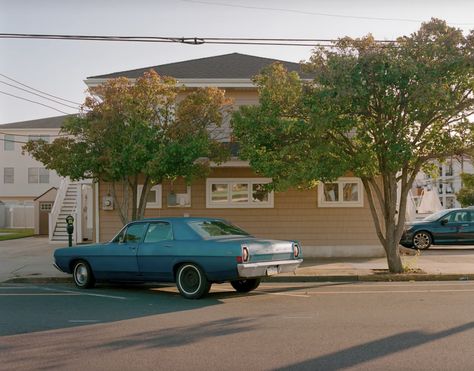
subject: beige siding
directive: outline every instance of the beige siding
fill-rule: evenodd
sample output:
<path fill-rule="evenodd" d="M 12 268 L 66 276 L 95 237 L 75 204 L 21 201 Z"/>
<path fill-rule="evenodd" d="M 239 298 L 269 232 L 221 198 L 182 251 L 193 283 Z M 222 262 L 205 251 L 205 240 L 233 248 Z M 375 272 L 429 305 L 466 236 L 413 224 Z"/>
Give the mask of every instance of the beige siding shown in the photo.
<path fill-rule="evenodd" d="M 170 189 L 170 184 L 163 184 L 162 201 L 163 207 L 159 209 L 147 209 L 144 217 L 181 216 L 185 215 L 193 216 L 216 217 L 224 218 L 240 226 L 251 233 L 261 237 L 280 239 L 295 239 L 301 241 L 303 246 L 322 247 L 346 246 L 356 249 L 366 246 L 378 246 L 379 242 L 376 236 L 366 197 L 364 197 L 364 207 L 348 208 L 321 208 L 317 206 L 317 190 L 293 190 L 275 193 L 274 208 L 259 209 L 245 208 L 234 209 L 224 208 L 220 209 L 214 208 L 210 209 L 206 208 L 206 180 L 202 179 L 193 183 L 191 187 L 191 208 L 170 208 L 166 207 L 167 195 Z M 102 241 L 108 240 L 120 229 L 122 225 L 117 211 L 105 211 L 100 209 L 100 237 Z M 257 176 L 248 168 L 217 168 L 212 170 L 209 178 L 253 178 Z M 100 183 L 100 200 L 106 195 L 109 188 L 108 184 Z M 185 192 L 185 185 L 174 183 L 174 192 Z"/>

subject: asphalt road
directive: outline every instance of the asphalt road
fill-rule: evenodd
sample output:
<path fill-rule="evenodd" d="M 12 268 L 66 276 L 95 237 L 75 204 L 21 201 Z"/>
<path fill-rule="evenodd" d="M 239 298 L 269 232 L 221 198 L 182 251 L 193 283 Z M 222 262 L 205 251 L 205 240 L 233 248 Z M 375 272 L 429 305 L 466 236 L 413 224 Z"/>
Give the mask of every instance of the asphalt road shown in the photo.
<path fill-rule="evenodd" d="M 474 305 L 474 282 L 452 282 L 360 283 L 344 284 L 326 283 L 262 284 L 256 292 L 246 295 L 236 294 L 229 285 L 215 285 L 207 298 L 196 301 L 182 299 L 173 286 L 100 286 L 96 289 L 83 291 L 67 285 L 0 285 L 0 370 L 222 370 L 472 370 L 474 363 L 474 323 L 472 312 Z"/>

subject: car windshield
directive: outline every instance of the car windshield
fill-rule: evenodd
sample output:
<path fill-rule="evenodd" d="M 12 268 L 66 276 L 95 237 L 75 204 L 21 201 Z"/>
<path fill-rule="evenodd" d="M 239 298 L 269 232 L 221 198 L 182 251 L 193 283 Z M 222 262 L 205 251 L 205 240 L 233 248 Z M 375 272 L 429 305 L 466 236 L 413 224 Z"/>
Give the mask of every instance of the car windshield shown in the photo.
<path fill-rule="evenodd" d="M 453 210 L 447 210 L 442 210 L 428 216 L 423 219 L 425 221 L 435 221 L 441 218 Z"/>
<path fill-rule="evenodd" d="M 241 229 L 229 223 L 222 220 L 205 220 L 201 221 L 192 221 L 188 223 L 190 227 L 204 239 L 217 238 L 227 236 L 249 236 L 249 234 Z"/>

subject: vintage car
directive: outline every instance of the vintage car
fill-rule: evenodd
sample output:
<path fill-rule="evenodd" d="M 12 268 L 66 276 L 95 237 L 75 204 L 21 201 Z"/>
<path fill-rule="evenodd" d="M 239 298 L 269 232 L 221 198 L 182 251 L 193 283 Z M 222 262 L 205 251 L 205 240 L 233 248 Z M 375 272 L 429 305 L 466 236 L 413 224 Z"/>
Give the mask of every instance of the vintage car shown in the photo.
<path fill-rule="evenodd" d="M 234 289 L 239 292 L 248 292 L 257 288 L 262 277 L 287 272 L 292 272 L 303 262 L 301 247 L 296 241 L 288 241 L 257 239 L 241 229 L 222 219 L 193 218 L 170 218 L 146 219 L 129 223 L 108 243 L 92 245 L 61 248 L 54 251 L 55 267 L 61 271 L 72 274 L 77 288 L 90 288 L 98 281 L 147 282 L 175 282 L 179 291 L 184 298 L 197 299 L 208 293 L 212 283 L 230 282 Z"/>

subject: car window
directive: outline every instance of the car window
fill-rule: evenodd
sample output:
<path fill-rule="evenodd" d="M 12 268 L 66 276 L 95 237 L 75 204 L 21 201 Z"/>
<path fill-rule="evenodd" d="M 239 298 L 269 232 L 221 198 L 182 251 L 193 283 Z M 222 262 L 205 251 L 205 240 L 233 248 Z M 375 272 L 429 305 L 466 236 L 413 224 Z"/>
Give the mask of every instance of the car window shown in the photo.
<path fill-rule="evenodd" d="M 459 223 L 466 222 L 471 220 L 469 211 L 461 210 L 463 211 L 459 211 L 453 212 L 450 214 L 449 214 L 447 218 L 449 223 Z"/>
<path fill-rule="evenodd" d="M 145 231 L 146 224 L 144 223 L 136 223 L 138 224 L 133 224 L 131 225 L 126 229 L 123 241 L 127 243 L 137 243 L 141 241 Z"/>
<path fill-rule="evenodd" d="M 146 233 L 144 242 L 147 243 L 156 243 L 156 242 L 172 240 L 173 238 L 172 229 L 170 223 L 162 222 L 154 222 L 149 224 L 148 229 Z"/>
<path fill-rule="evenodd" d="M 234 236 L 249 236 L 249 234 L 241 229 L 231 224 L 221 220 L 211 220 L 207 221 L 194 221 L 188 223 L 191 228 L 198 233 L 201 237 L 206 239 L 215 237 Z"/>

